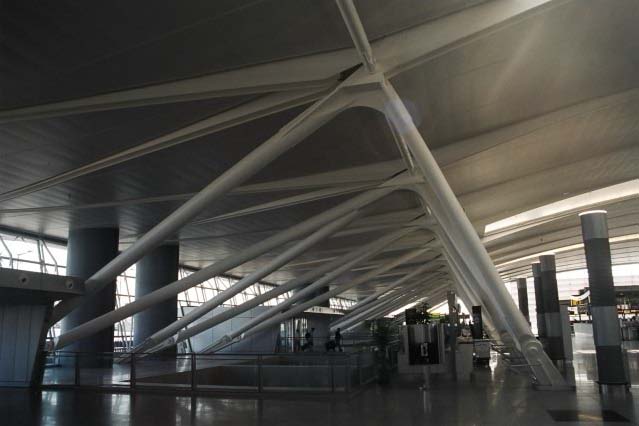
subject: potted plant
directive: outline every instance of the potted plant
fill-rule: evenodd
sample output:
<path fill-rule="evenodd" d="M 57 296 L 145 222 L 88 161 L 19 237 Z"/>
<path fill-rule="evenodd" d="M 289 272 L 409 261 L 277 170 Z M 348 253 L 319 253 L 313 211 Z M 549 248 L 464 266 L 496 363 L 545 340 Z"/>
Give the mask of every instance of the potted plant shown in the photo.
<path fill-rule="evenodd" d="M 382 385 L 388 384 L 390 380 L 391 365 L 388 350 L 393 333 L 392 326 L 392 322 L 388 319 L 378 319 L 371 322 L 370 326 L 373 340 L 375 344 L 376 352 L 376 359 L 378 383 Z"/>

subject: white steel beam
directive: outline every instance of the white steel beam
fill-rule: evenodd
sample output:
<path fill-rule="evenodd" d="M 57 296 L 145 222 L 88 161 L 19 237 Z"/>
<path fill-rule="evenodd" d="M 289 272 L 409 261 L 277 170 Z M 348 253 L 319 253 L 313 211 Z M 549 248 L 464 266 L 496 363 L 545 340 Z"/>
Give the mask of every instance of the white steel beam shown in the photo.
<path fill-rule="evenodd" d="M 286 191 L 311 190 L 318 189 L 327 191 L 331 188 L 336 189 L 340 187 L 366 187 L 379 185 L 389 177 L 399 173 L 406 168 L 401 161 L 392 160 L 327 172 L 254 184 L 243 185 L 230 190 L 228 195 L 240 195 L 268 193 Z M 86 204 L 73 204 L 38 207 L 0 209 L 0 214 L 18 214 L 92 209 L 96 209 L 154 203 L 188 200 L 198 193 L 180 193 L 159 196 L 145 197 Z"/>
<path fill-rule="evenodd" d="M 251 66 L 209 75 L 48 104 L 9 110 L 0 112 L 0 122 L 39 118 L 104 110 L 239 95 L 297 90 L 325 90 L 336 83 L 341 72 L 358 64 L 358 52 L 353 49 L 341 49 L 332 51 Z M 495 31 L 499 29 L 566 3 L 572 0 L 493 0 L 390 35 L 372 43 L 371 49 L 355 10 L 345 2 L 347 8 L 343 11 L 349 29 L 361 53 L 360 59 L 369 67 L 373 65 L 372 51 L 377 58 L 377 69 L 383 71 L 390 77 Z"/>
<path fill-rule="evenodd" d="M 356 328 L 367 321 L 377 318 L 382 318 L 390 313 L 411 303 L 417 304 L 425 300 L 436 300 L 443 292 L 447 291 L 448 285 L 446 284 L 443 289 L 444 290 L 438 289 L 432 294 L 426 295 L 422 292 L 417 292 L 413 294 L 407 299 L 401 300 L 391 305 L 379 309 L 372 312 L 368 315 L 364 316 L 357 321 L 354 321 L 349 325 L 341 331 L 345 332 Z"/>
<path fill-rule="evenodd" d="M 395 309 L 403 305 L 410 303 L 410 299 L 418 297 L 422 294 L 424 290 L 419 291 L 413 287 L 405 292 L 386 299 L 388 300 L 381 300 L 375 303 L 371 306 L 363 311 L 348 318 L 345 318 L 338 323 L 334 323 L 330 325 L 330 333 L 334 333 L 338 329 L 342 331 L 348 330 L 351 325 L 366 321 L 370 318 L 374 317 L 383 311 Z"/>
<path fill-rule="evenodd" d="M 238 329 L 220 339 L 210 347 L 212 351 L 219 350 L 220 345 L 226 346 L 238 338 L 242 339 L 253 334 L 289 318 L 331 298 L 347 290 L 363 283 L 373 278 L 377 275 L 394 268 L 399 265 L 409 261 L 415 257 L 425 252 L 429 248 L 421 248 L 409 252 L 393 260 L 388 262 L 379 268 L 362 275 L 349 282 L 332 289 L 317 296 L 307 301 L 302 302 L 294 306 L 282 313 L 277 313 L 281 304 L 260 315 Z M 298 300 L 304 297 L 309 297 L 313 292 L 310 286 L 294 295 Z"/>
<path fill-rule="evenodd" d="M 233 307 L 204 320 L 192 325 L 181 331 L 174 337 L 167 339 L 159 345 L 147 351 L 152 352 L 177 344 L 259 305 L 289 291 L 313 282 L 326 274 L 330 277 L 336 271 L 348 270 L 353 265 L 365 259 L 375 255 L 392 243 L 414 229 L 409 227 L 395 231 L 384 236 L 353 251 L 342 257 L 335 259 L 281 285 L 240 305 Z"/>
<path fill-rule="evenodd" d="M 431 299 L 435 298 L 448 288 L 448 283 L 435 288 L 429 297 L 426 293 L 427 289 L 415 290 L 397 298 L 392 302 L 377 307 L 359 315 L 356 317 L 340 325 L 331 326 L 331 332 L 341 327 L 342 331 L 347 331 L 354 328 L 367 321 L 376 318 L 383 317 L 389 313 L 394 311 L 415 301 L 420 301 L 424 299 Z"/>
<path fill-rule="evenodd" d="M 86 296 L 64 300 L 55 306 L 50 325 L 55 323 L 79 306 L 86 297 L 99 291 L 130 266 L 164 241 L 182 227 L 193 219 L 216 199 L 243 183 L 272 161 L 294 146 L 349 105 L 352 98 L 337 89 L 329 95 L 314 104 L 281 129 L 274 135 L 213 181 L 192 198 L 182 205 L 124 251 L 86 280 Z"/>
<path fill-rule="evenodd" d="M 369 304 L 356 311 L 350 312 L 334 321 L 330 325 L 330 330 L 333 331 L 337 328 L 341 328 L 347 323 L 356 318 L 360 318 L 382 307 L 390 304 L 402 297 L 416 290 L 420 287 L 424 289 L 424 282 L 420 281 L 410 283 L 392 293 Z"/>
<path fill-rule="evenodd" d="M 349 308 L 349 313 L 353 313 L 357 312 L 362 309 L 367 305 L 372 302 L 382 298 L 387 293 L 404 284 L 398 281 L 384 288 L 378 290 Z M 433 275 L 436 277 L 441 275 L 443 273 L 437 272 Z"/>
<path fill-rule="evenodd" d="M 334 280 L 339 276 L 348 271 L 352 271 L 354 266 L 366 258 L 361 258 L 358 262 L 354 262 L 339 269 L 297 292 L 293 296 L 274 307 L 264 312 L 245 325 L 249 328 L 254 325 L 266 320 L 275 315 L 279 312 L 290 307 L 295 303 L 303 301 L 305 298 L 312 297 L 315 292 L 331 283 L 344 290 L 365 282 L 373 278 L 381 275 L 385 272 L 398 266 L 389 267 L 394 261 L 386 261 L 374 269 L 354 279 L 344 283 L 335 283 Z M 401 260 L 397 265 L 405 263 L 422 253 L 427 252 L 423 244 L 422 246 L 409 252 L 410 256 L 406 259 L 400 258 Z M 426 266 L 421 268 L 401 279 L 405 282 L 426 271 Z M 418 250 L 419 254 L 413 254 Z"/>
<path fill-rule="evenodd" d="M 481 287 L 472 281 L 473 277 L 468 277 L 468 274 L 461 271 L 456 265 L 455 261 L 451 260 L 453 255 L 444 252 L 449 262 L 448 266 L 450 275 L 457 287 L 458 293 L 465 297 L 465 303 L 471 303 L 466 306 L 470 309 L 473 306 L 483 306 L 482 316 L 485 317 L 486 328 L 490 337 L 497 342 L 511 341 L 510 336 L 501 322 L 496 323 L 491 312 L 495 314 L 498 319 L 503 318 L 495 307 L 489 306 L 491 300 L 478 296 L 481 291 Z M 482 300 L 488 300 L 487 304 Z"/>
<path fill-rule="evenodd" d="M 224 238 L 233 237 L 242 237 L 256 235 L 274 234 L 284 230 L 284 228 L 273 228 L 268 230 L 262 230 L 242 232 L 235 232 L 224 234 L 200 235 L 199 236 L 185 237 L 167 240 L 167 242 L 180 242 L 195 241 Z M 365 226 L 361 224 L 369 221 L 361 221 L 357 220 L 353 225 L 347 229 L 336 232 L 332 237 L 340 237 L 363 234 L 375 231 L 379 231 L 396 228 L 399 224 L 407 222 L 409 220 L 399 220 L 393 223 Z M 288 264 L 279 270 L 288 270 L 293 269 L 301 264 L 316 263 L 319 261 L 315 260 Z M 414 178 L 408 176 L 405 181 L 408 185 Z M 186 260 L 203 262 L 203 259 L 186 259 Z M 314 255 L 323 252 L 310 252 Z M 339 251 L 348 251 L 348 247 Z M 126 244 L 126 241 L 120 241 L 121 244 Z M 397 186 L 404 186 L 398 182 Z M 124 240 L 131 238 L 129 235 Z M 415 216 L 409 219 L 417 219 Z M 425 215 L 422 211 L 421 216 Z M 323 259 L 326 261 L 332 259 Z"/>
<path fill-rule="evenodd" d="M 371 46 L 361 21 L 352 0 L 335 0 L 338 6 L 341 14 L 365 68 L 370 73 L 374 73 L 376 70 L 376 65 Z"/>
<path fill-rule="evenodd" d="M 304 91 L 300 92 L 282 93 L 271 94 L 236 106 L 202 120 L 140 144 L 84 165 L 21 187 L 0 194 L 0 202 L 9 200 L 65 183 L 70 181 L 143 156 L 165 149 L 208 135 L 272 114 L 297 106 L 307 104 L 321 97 L 322 93 L 314 91 Z"/>
<path fill-rule="evenodd" d="M 314 245 L 327 238 L 338 230 L 345 226 L 362 213 L 358 209 L 323 226 L 279 255 L 262 267 L 252 273 L 247 275 L 230 287 L 220 292 L 176 321 L 151 335 L 143 342 L 132 349 L 133 352 L 143 352 L 172 336 L 182 329 L 236 295 L 278 269 L 285 264 L 303 253 Z"/>
<path fill-rule="evenodd" d="M 471 265 L 471 271 L 477 275 L 479 284 L 484 286 L 488 297 L 494 300 L 503 313 L 514 341 L 528 361 L 541 385 L 564 387 L 565 381 L 545 353 L 539 341 L 533 336 L 529 325 L 506 290 L 497 271 L 480 239 L 419 132 L 403 102 L 388 80 L 384 80 L 380 86 L 386 100 L 382 109 L 397 129 L 401 131 L 414 159 L 426 182 L 425 186 L 430 191 L 422 191 L 422 196 L 445 233 L 450 237 L 453 244 L 463 250 L 463 261 Z"/>
<path fill-rule="evenodd" d="M 377 185 L 345 185 L 345 186 L 326 188 L 308 192 L 263 203 L 212 217 L 197 220 L 190 223 L 191 226 L 211 223 L 260 213 L 320 200 L 339 196 L 370 189 Z"/>
<path fill-rule="evenodd" d="M 243 122 L 314 100 L 337 83 L 336 75 L 358 63 L 352 48 L 254 66 L 218 74 L 57 103 L 0 112 L 0 122 L 100 110 L 230 95 L 234 94 L 274 92 L 291 89 L 294 93 L 275 93 L 240 106 L 233 110 L 176 131 L 157 139 L 106 158 L 0 195 L 0 201 L 13 198 L 56 185 L 84 175 L 194 138 L 233 125 Z M 351 0 L 339 0 L 338 3 L 359 53 L 368 71 L 380 69 L 390 77 L 502 27 L 573 0 L 494 0 L 397 33 L 374 42 L 372 49 Z M 374 51 L 379 61 L 379 67 L 375 66 Z"/>
<path fill-rule="evenodd" d="M 0 123 L 22 120 L 45 118 L 66 115 L 125 108 L 234 96 L 287 91 L 313 90 L 317 91 L 326 90 L 338 83 L 340 72 L 356 65 L 358 61 L 357 54 L 353 48 L 334 51 L 266 63 L 203 76 L 162 83 L 69 100 L 8 110 L 0 111 Z"/>
<path fill-rule="evenodd" d="M 61 348 L 77 340 L 90 335 L 136 313 L 148 308 L 155 304 L 168 299 L 208 279 L 225 272 L 293 239 L 298 238 L 311 232 L 319 227 L 337 219 L 344 215 L 384 197 L 397 189 L 392 184 L 394 180 L 390 179 L 390 186 L 382 186 L 359 195 L 339 205 L 302 222 L 280 233 L 270 237 L 242 251 L 197 271 L 186 277 L 158 289 L 130 303 L 87 322 L 59 336 L 56 342 L 56 349 Z M 394 179 L 402 179 L 401 175 Z"/>
<path fill-rule="evenodd" d="M 295 93 L 275 93 L 154 140 L 86 165 L 1 194 L 0 201 L 11 199 L 50 187 L 131 159 L 234 125 L 316 99 L 338 81 L 334 76 L 356 64 L 353 49 L 342 50 L 258 65 L 212 75 L 51 104 L 0 112 L 0 122 L 125 107 L 246 93 L 258 93 L 291 90 Z M 380 69 L 389 77 L 502 27 L 572 0 L 494 0 L 388 36 L 370 45 L 351 0 L 338 0 L 338 4 L 362 60 L 369 72 Z M 373 50 L 379 59 L 380 66 L 376 68 Z"/>
<path fill-rule="evenodd" d="M 376 52 L 380 57 L 382 73 L 372 76 L 371 81 L 378 80 L 383 99 L 369 98 L 372 106 L 383 112 L 395 130 L 394 134 L 406 145 L 417 168 L 425 179 L 424 185 L 416 186 L 416 192 L 426 204 L 441 227 L 441 235 L 450 238 L 451 246 L 445 249 L 454 257 L 459 256 L 460 264 L 468 265 L 470 274 L 475 276 L 489 299 L 498 308 L 497 313 L 503 315 L 503 320 L 513 339 L 530 364 L 540 385 L 552 387 L 566 387 L 565 382 L 530 331 L 529 325 L 508 294 L 497 271 L 480 239 L 453 192 L 435 159 L 425 143 L 403 102 L 388 79 L 400 68 L 407 69 L 424 60 L 428 49 L 433 50 L 432 46 L 424 49 L 430 43 L 440 43 L 439 49 L 452 43 L 434 37 L 438 35 L 445 39 L 448 32 L 470 31 L 467 36 L 513 20 L 515 16 L 530 12 L 549 2 L 543 0 L 499 1 L 490 2 L 488 8 L 471 8 L 466 10 L 482 12 L 471 20 L 452 25 L 447 21 L 432 38 L 425 37 L 423 26 L 404 33 L 400 46 L 393 46 L 393 39 L 385 39 L 386 48 L 380 43 Z M 363 28 L 353 27 L 360 32 L 354 35 L 355 45 L 359 45 L 357 39 L 366 37 Z M 452 19 L 469 19 L 461 14 L 451 14 Z M 561 4 L 561 0 L 554 0 L 553 5 Z M 433 22 L 442 24 L 444 19 Z M 395 67 L 391 65 L 395 58 Z"/>

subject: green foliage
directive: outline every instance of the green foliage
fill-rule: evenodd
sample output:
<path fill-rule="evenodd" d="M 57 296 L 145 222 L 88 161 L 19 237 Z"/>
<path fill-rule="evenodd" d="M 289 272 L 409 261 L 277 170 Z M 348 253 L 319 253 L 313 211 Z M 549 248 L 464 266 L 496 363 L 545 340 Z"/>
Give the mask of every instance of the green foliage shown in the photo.
<path fill-rule="evenodd" d="M 390 372 L 391 368 L 388 350 L 389 345 L 393 338 L 398 332 L 392 320 L 387 318 L 380 319 L 374 320 L 368 323 L 377 350 L 376 355 L 376 359 L 378 370 L 378 384 L 387 384 L 390 380 Z"/>
<path fill-rule="evenodd" d="M 390 342 L 393 333 L 391 320 L 383 319 L 379 319 L 372 322 L 371 327 L 371 332 L 376 345 L 380 351 L 385 351 L 385 350 Z"/>

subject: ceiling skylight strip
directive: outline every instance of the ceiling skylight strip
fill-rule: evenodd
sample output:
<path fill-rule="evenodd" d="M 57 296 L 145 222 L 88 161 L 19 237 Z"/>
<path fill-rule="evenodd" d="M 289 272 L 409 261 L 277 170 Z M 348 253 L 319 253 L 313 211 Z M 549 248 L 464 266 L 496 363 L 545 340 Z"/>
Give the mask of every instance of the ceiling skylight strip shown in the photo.
<path fill-rule="evenodd" d="M 501 231 L 534 222 L 562 214 L 573 212 L 614 201 L 618 201 L 639 196 L 639 178 L 629 181 L 568 198 L 533 209 L 515 215 L 486 225 L 484 231 L 484 235 L 489 235 Z"/>
<path fill-rule="evenodd" d="M 511 264 L 521 262 L 526 260 L 535 259 L 542 255 L 550 255 L 575 250 L 583 247 L 583 243 L 579 243 L 558 248 L 525 256 L 502 263 L 495 266 L 499 269 Z M 629 234 L 621 236 L 609 238 L 610 244 L 615 243 L 634 240 L 639 240 L 639 234 Z"/>

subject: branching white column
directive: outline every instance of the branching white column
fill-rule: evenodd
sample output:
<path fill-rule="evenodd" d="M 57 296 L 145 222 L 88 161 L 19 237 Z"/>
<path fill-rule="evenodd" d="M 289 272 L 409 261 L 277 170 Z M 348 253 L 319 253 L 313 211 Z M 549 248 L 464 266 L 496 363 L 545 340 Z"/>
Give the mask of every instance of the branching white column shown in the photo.
<path fill-rule="evenodd" d="M 424 291 L 418 291 L 414 289 L 413 290 L 401 295 L 392 298 L 384 303 L 382 303 L 363 312 L 338 325 L 332 326 L 330 330 L 332 334 L 339 328 L 342 333 L 368 320 L 382 316 L 381 314 L 385 312 L 391 312 L 402 307 L 407 305 L 416 299 L 424 297 Z"/>
<path fill-rule="evenodd" d="M 514 340 L 531 366 L 540 385 L 551 386 L 566 386 L 565 381 L 543 350 L 540 343 L 533 335 L 527 322 L 508 293 L 496 269 L 473 227 L 414 123 L 408 111 L 390 82 L 384 79 L 380 83 L 386 101 L 382 109 L 404 139 L 434 198 L 426 201 L 434 216 L 452 242 L 465 255 L 461 258 L 469 264 L 472 273 L 477 274 L 478 280 L 495 303 L 503 312 Z"/>
<path fill-rule="evenodd" d="M 349 313 L 354 313 L 364 309 L 367 305 L 381 297 L 385 294 L 391 291 L 404 283 L 398 281 L 382 289 L 376 291 L 371 295 L 358 302 L 352 306 L 348 309 Z M 437 276 L 441 274 L 436 274 Z"/>
<path fill-rule="evenodd" d="M 428 248 L 422 248 L 413 250 L 366 273 L 347 283 L 342 284 L 309 300 L 294 306 L 288 310 L 282 313 L 278 313 L 265 319 L 259 317 L 254 319 L 245 325 L 225 336 L 210 346 L 211 351 L 215 351 L 233 342 L 233 340 L 239 337 L 242 339 L 283 321 L 309 308 L 317 305 L 351 288 L 366 282 L 379 275 L 400 265 L 405 263 L 429 250 Z M 278 306 L 268 311 L 272 315 L 274 311 L 278 311 Z M 310 286 L 300 292 L 301 293 L 305 292 Z M 305 293 L 304 297 L 309 295 Z"/>
<path fill-rule="evenodd" d="M 444 248 L 444 254 L 448 262 L 448 266 L 451 273 L 461 287 L 463 287 L 474 305 L 483 306 L 482 316 L 486 318 L 485 322 L 493 339 L 497 341 L 511 341 L 511 331 L 509 331 L 508 324 L 500 308 L 488 294 L 483 287 L 470 272 L 467 265 L 463 262 L 460 255 L 445 234 L 441 232 L 441 228 L 435 226 L 435 232 L 438 234 L 440 242 Z"/>
<path fill-rule="evenodd" d="M 399 279 L 395 281 L 382 291 L 380 292 L 383 294 L 393 290 L 402 285 L 402 291 L 406 283 L 417 277 L 421 277 L 419 283 L 426 285 L 434 279 L 442 275 L 436 271 L 430 271 L 434 275 L 429 276 L 427 281 L 423 276 L 433 267 L 433 261 L 430 261 Z M 356 314 L 367 308 L 370 304 L 376 302 L 372 302 L 360 306 L 356 309 L 352 309 L 347 316 L 352 314 Z M 410 284 L 411 287 L 414 284 Z"/>
<path fill-rule="evenodd" d="M 407 299 L 399 300 L 391 305 L 383 307 L 372 312 L 367 315 L 363 316 L 356 321 L 349 321 L 349 324 L 341 331 L 347 331 L 352 329 L 369 320 L 383 317 L 396 310 L 411 303 L 418 303 L 429 300 L 435 300 L 448 290 L 449 286 L 446 284 L 440 287 L 439 287 L 429 294 L 424 294 L 424 292 L 416 292 Z"/>
<path fill-rule="evenodd" d="M 440 290 L 442 286 L 437 286 L 434 288 L 424 287 L 423 283 L 416 283 L 402 290 L 399 294 L 388 296 L 370 304 L 370 306 L 353 315 L 348 315 L 332 324 L 331 323 L 330 330 L 334 331 L 338 328 L 344 328 L 367 319 L 376 315 L 395 306 L 401 307 L 403 301 L 410 297 L 417 295 L 419 296 L 430 290 L 434 293 Z M 404 302 L 405 306 L 408 302 Z"/>
<path fill-rule="evenodd" d="M 325 97 L 315 103 L 262 144 L 160 222 L 128 248 L 88 279 L 85 284 L 86 295 L 64 300 L 54 308 L 50 324 L 54 324 L 80 305 L 85 298 L 100 290 L 113 281 L 116 277 L 194 218 L 216 199 L 243 183 L 285 152 L 297 144 L 348 106 L 352 96 L 339 87 Z"/>
<path fill-rule="evenodd" d="M 473 306 L 482 306 L 486 307 L 486 304 L 481 300 L 472 287 L 462 275 L 452 261 L 453 260 L 449 260 L 449 270 L 457 289 L 458 293 L 465 303 L 467 308 L 469 309 Z M 503 328 L 499 329 L 496 326 L 489 308 L 483 310 L 482 315 L 485 319 L 485 323 L 489 337 L 499 343 L 504 343 L 504 340 L 509 341 L 511 336 Z"/>
<path fill-rule="evenodd" d="M 143 343 L 132 349 L 133 352 L 143 352 L 168 338 L 223 303 L 278 269 L 316 244 L 333 234 L 356 218 L 362 212 L 354 211 L 324 226 L 286 250 L 262 267 L 238 281 L 230 287 L 220 292 L 213 297 L 184 315 L 183 317 L 148 337 Z"/>
<path fill-rule="evenodd" d="M 424 290 L 425 284 L 422 276 L 422 280 L 406 285 L 375 301 L 370 303 L 367 305 L 356 311 L 351 312 L 339 318 L 332 323 L 331 322 L 330 329 L 333 330 L 342 326 L 342 324 L 364 313 L 368 313 L 384 304 L 387 304 L 393 300 L 415 290 L 420 287 Z"/>
<path fill-rule="evenodd" d="M 396 176 L 377 188 L 358 195 L 349 200 L 273 236 L 259 242 L 242 251 L 197 271 L 182 279 L 167 285 L 115 310 L 87 322 L 56 338 L 56 349 L 60 349 L 72 342 L 92 334 L 119 321 L 184 291 L 204 281 L 231 269 L 283 244 L 307 234 L 320 227 L 389 194 L 397 189 L 395 183 L 402 181 L 403 176 Z"/>
<path fill-rule="evenodd" d="M 342 333 L 355 328 L 369 320 L 386 316 L 390 313 L 410 303 L 419 303 L 425 299 L 434 301 L 447 291 L 449 287 L 447 283 L 446 285 L 437 288 L 434 292 L 429 295 L 424 295 L 418 292 L 407 299 L 399 301 L 389 306 L 384 307 L 374 311 L 364 317 L 361 318 L 357 321 L 353 321 L 342 330 Z"/>
<path fill-rule="evenodd" d="M 337 258 L 292 280 L 250 300 L 242 304 L 219 313 L 209 318 L 180 331 L 176 336 L 168 339 L 147 352 L 153 352 L 177 344 L 257 306 L 277 296 L 314 281 L 326 274 L 328 278 L 324 279 L 317 287 L 322 286 L 336 276 L 335 272 L 349 270 L 352 266 L 373 256 L 403 236 L 417 228 L 410 226 L 390 233 L 349 253 L 345 256 Z"/>

